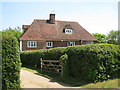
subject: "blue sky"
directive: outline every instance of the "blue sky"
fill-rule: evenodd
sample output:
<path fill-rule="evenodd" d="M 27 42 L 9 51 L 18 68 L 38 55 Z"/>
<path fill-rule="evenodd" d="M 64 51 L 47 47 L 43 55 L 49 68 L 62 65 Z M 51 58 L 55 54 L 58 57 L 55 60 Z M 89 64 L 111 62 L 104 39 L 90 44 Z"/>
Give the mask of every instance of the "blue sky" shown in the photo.
<path fill-rule="evenodd" d="M 117 30 L 118 28 L 118 4 L 117 0 L 113 0 L 113 1 L 110 0 L 105 2 L 101 0 L 102 1 L 96 2 L 93 0 L 91 3 L 90 0 L 89 1 L 79 2 L 42 2 L 28 1 L 30 2 L 8 2 L 8 1 L 0 3 L 0 8 L 2 7 L 1 11 L 2 15 L 3 16 L 0 16 L 2 20 L 2 25 L 0 25 L 0 29 L 2 30 L 7 28 L 9 27 L 13 27 L 11 28 L 18 27 L 16 26 L 22 27 L 23 24 L 30 24 L 32 23 L 34 19 L 48 19 L 50 13 L 55 13 L 56 15 L 56 20 L 71 21 L 76 21 L 85 28 L 88 32 L 93 33 L 102 33 L 106 34 L 111 30 Z"/>

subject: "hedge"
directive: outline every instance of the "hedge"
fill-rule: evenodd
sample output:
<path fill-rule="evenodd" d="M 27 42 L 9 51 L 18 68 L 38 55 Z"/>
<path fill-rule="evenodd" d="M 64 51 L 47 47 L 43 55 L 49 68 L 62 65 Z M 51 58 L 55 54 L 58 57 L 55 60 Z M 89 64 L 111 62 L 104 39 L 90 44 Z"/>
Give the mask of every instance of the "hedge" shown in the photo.
<path fill-rule="evenodd" d="M 57 59 L 65 61 L 64 62 L 63 68 L 64 68 L 63 76 L 65 77 L 66 75 L 67 77 L 69 76 L 73 78 L 78 78 L 76 79 L 88 82 L 96 82 L 119 77 L 118 74 L 119 67 L 118 66 L 120 63 L 120 46 L 116 45 L 104 44 L 96 44 L 94 45 L 80 45 L 72 47 L 68 47 L 56 48 L 43 50 L 31 51 L 25 51 L 21 52 L 21 56 L 22 64 L 28 66 L 33 66 L 41 68 L 40 67 L 40 58 L 46 59 L 50 59 L 55 60 Z"/>
<path fill-rule="evenodd" d="M 65 53 L 68 55 L 69 75 L 75 78 L 89 82 L 94 82 L 103 81 L 109 79 L 116 78 L 120 77 L 117 75 L 120 75 L 118 71 L 119 70 L 120 58 L 120 46 L 114 45 L 83 45 L 85 46 L 81 46 L 69 47 L 67 52 Z"/>
<path fill-rule="evenodd" d="M 9 90 L 19 89 L 20 87 L 20 64 L 21 66 L 20 59 L 20 54 L 18 44 L 18 40 L 13 36 L 7 33 L 4 33 L 3 31 L 2 42 L 2 88 L 3 90 L 7 90 L 11 89 Z"/>
<path fill-rule="evenodd" d="M 25 51 L 21 52 L 20 57 L 21 57 L 21 61 L 23 66 L 28 66 L 39 67 L 40 69 L 40 58 L 47 60 L 59 60 L 60 57 L 65 54 L 65 50 L 67 49 L 64 48 L 55 48 L 51 49 L 47 49 L 32 51 Z"/>

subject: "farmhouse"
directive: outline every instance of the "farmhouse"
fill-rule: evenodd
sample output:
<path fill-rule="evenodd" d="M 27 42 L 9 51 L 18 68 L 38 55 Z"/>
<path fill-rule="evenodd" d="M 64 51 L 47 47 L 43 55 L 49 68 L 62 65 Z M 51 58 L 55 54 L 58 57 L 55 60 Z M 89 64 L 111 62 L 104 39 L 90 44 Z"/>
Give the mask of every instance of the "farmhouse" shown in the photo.
<path fill-rule="evenodd" d="M 65 21 L 55 20 L 55 14 L 50 14 L 48 20 L 39 19 L 35 19 L 31 25 L 23 25 L 22 28 L 23 29 L 23 33 L 19 39 L 20 41 L 20 49 L 21 51 L 30 50 L 47 49 L 57 47 L 64 47 L 77 45 L 88 44 L 95 44 L 97 41 L 98 40 L 94 37 L 80 25 L 79 24 L 78 22 L 69 21 Z"/>

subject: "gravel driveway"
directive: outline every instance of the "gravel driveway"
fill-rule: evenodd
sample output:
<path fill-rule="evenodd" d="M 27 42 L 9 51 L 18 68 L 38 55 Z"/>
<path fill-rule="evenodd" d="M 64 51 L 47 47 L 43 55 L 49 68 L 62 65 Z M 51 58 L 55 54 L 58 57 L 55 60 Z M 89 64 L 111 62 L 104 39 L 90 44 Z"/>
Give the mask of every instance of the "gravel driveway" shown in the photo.
<path fill-rule="evenodd" d="M 29 71 L 28 71 L 21 69 L 20 76 L 21 84 L 21 88 L 71 88 L 69 85 L 61 84 L 57 82 L 54 82 L 47 78 L 43 77 L 39 75 L 37 75 Z"/>

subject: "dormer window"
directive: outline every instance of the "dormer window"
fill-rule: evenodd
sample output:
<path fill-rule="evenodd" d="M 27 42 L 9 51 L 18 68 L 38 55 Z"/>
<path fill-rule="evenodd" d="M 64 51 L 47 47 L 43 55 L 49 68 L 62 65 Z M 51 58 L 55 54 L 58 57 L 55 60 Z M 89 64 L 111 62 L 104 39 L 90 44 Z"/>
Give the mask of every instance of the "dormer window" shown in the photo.
<path fill-rule="evenodd" d="M 72 29 L 65 29 L 65 33 L 68 34 L 72 34 L 73 30 L 72 32 Z"/>

